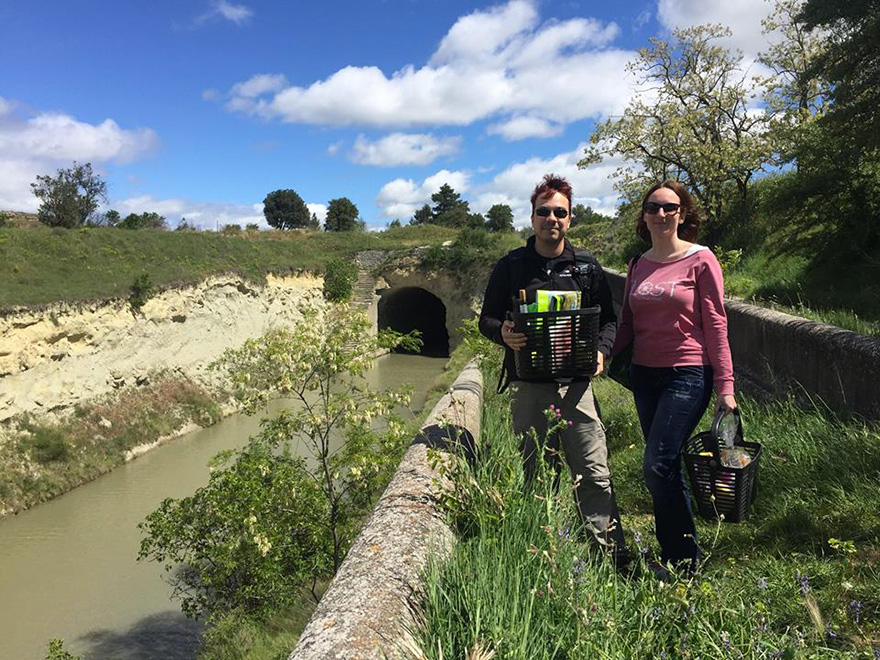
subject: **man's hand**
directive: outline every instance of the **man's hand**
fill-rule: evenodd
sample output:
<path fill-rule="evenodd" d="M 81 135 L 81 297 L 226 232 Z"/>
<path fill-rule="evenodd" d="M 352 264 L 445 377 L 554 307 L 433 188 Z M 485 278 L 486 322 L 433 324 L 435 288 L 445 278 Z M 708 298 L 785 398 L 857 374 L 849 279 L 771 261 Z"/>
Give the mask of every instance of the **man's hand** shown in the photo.
<path fill-rule="evenodd" d="M 603 373 L 604 369 L 604 355 L 600 350 L 597 354 L 597 366 L 596 371 L 592 377 L 598 377 Z"/>
<path fill-rule="evenodd" d="M 526 334 L 514 331 L 514 321 L 505 320 L 502 324 L 501 332 L 501 336 L 504 343 L 513 350 L 517 351 L 526 346 Z"/>

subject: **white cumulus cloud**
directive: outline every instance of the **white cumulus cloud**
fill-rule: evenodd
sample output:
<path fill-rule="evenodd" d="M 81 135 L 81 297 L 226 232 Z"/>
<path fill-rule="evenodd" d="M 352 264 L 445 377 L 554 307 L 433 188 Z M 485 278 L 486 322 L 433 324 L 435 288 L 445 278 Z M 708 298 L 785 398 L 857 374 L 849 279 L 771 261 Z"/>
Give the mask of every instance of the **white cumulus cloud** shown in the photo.
<path fill-rule="evenodd" d="M 63 113 L 43 112 L 26 118 L 12 113 L 14 102 L 3 99 L 0 115 L 0 210 L 35 211 L 39 204 L 29 187 L 37 175 L 52 174 L 60 167 L 70 167 L 73 161 L 90 162 L 100 171 L 101 166 L 111 162 L 126 163 L 154 152 L 159 147 L 159 138 L 154 130 L 147 128 L 125 129 L 109 118 L 98 124 L 83 122 Z"/>
<path fill-rule="evenodd" d="M 255 224 L 264 229 L 269 228 L 264 216 L 262 203 L 247 204 L 197 201 L 178 198 L 163 199 L 148 195 L 140 195 L 110 202 L 109 207 L 114 208 L 124 217 L 130 213 L 155 212 L 165 217 L 170 227 L 175 227 L 184 217 L 189 224 L 205 230 L 221 229 L 226 225 L 237 224 L 244 228 L 247 224 Z M 307 207 L 322 223 L 326 216 L 326 205 L 319 203 L 306 203 Z"/>
<path fill-rule="evenodd" d="M 234 85 L 231 92 L 235 96 L 239 96 L 247 98 L 253 98 L 266 93 L 275 92 L 280 90 L 287 86 L 287 80 L 285 76 L 281 74 L 258 74 L 253 76 L 247 81 Z"/>
<path fill-rule="evenodd" d="M 254 78 L 231 87 L 228 110 L 289 122 L 323 125 L 354 125 L 401 128 L 420 126 L 461 126 L 485 119 L 496 119 L 496 130 L 505 136 L 501 128 L 510 124 L 507 135 L 522 135 L 523 117 L 545 121 L 544 130 L 531 133 L 535 137 L 554 133 L 547 128 L 590 117 L 599 118 L 622 111 L 632 93 L 632 84 L 623 67 L 635 53 L 609 46 L 620 30 L 616 24 L 585 18 L 541 22 L 536 0 L 510 0 L 506 4 L 468 14 L 456 20 L 425 65 L 409 64 L 389 74 L 374 66 L 347 66 L 306 86 L 284 85 L 283 89 L 266 89 L 255 95 L 247 93 Z M 284 79 L 282 74 L 259 74 L 277 81 Z"/>
<path fill-rule="evenodd" d="M 379 216 L 391 219 L 399 219 L 405 224 L 410 219 L 417 209 L 427 203 L 431 205 L 431 195 L 437 192 L 444 183 L 449 185 L 457 192 L 461 193 L 468 190 L 470 176 L 467 172 L 459 171 L 450 171 L 444 169 L 426 178 L 420 184 L 413 180 L 400 178 L 390 181 L 383 186 L 376 198 L 376 203 L 380 210 Z"/>
<path fill-rule="evenodd" d="M 738 0 L 734 2 L 727 0 L 658 0 L 657 11 L 657 18 L 663 26 L 670 30 L 708 23 L 720 23 L 730 28 L 733 36 L 725 42 L 728 47 L 739 48 L 748 59 L 752 59 L 760 52 L 767 49 L 767 38 L 762 35 L 761 20 L 770 14 L 773 3 L 766 0 Z"/>
<path fill-rule="evenodd" d="M 561 134 L 564 126 L 551 123 L 539 117 L 527 116 L 517 116 L 503 122 L 490 125 L 486 131 L 490 134 L 498 134 L 508 141 L 515 141 L 533 137 L 552 137 Z"/>
<path fill-rule="evenodd" d="M 533 158 L 510 165 L 488 182 L 473 188 L 471 208 L 482 213 L 496 203 L 508 204 L 514 211 L 515 225 L 528 226 L 531 210 L 530 197 L 535 187 L 542 179 L 545 174 L 552 173 L 565 177 L 571 183 L 573 190 L 573 202 L 590 206 L 595 210 L 608 214 L 613 214 L 618 203 L 618 197 L 613 188 L 612 173 L 622 163 L 615 159 L 608 159 L 584 169 L 579 169 L 577 163 L 584 155 L 585 142 L 572 151 L 562 153 L 550 158 Z"/>
<path fill-rule="evenodd" d="M 454 155 L 460 150 L 461 137 L 437 138 L 430 134 L 417 134 L 393 133 L 372 142 L 362 134 L 358 136 L 349 155 L 351 161 L 360 164 L 376 166 L 427 165 L 439 158 Z"/>

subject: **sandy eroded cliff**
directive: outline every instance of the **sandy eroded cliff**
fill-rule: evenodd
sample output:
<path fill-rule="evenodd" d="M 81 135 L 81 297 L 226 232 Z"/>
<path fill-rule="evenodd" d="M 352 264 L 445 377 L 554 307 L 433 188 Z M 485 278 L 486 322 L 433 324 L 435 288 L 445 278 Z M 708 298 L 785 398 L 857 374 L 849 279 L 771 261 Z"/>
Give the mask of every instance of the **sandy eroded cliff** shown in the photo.
<path fill-rule="evenodd" d="M 207 365 L 229 347 L 234 347 L 274 326 L 288 324 L 300 318 L 303 306 L 321 301 L 322 279 L 311 276 L 269 277 L 264 287 L 230 276 L 212 277 L 196 286 L 166 291 L 147 301 L 139 315 L 134 315 L 126 301 L 79 304 L 58 304 L 42 310 L 23 310 L 0 318 L 0 423 L 24 412 L 65 412 L 80 402 L 93 399 L 121 387 L 144 382 L 150 369 L 174 369 L 198 380 L 206 378 Z"/>

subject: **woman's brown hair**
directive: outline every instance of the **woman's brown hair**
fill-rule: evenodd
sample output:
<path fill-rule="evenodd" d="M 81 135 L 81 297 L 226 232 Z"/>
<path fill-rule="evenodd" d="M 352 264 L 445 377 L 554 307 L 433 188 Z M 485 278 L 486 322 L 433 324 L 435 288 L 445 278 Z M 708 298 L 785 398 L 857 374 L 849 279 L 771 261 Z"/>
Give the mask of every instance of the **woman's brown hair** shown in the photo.
<path fill-rule="evenodd" d="M 679 197 L 680 203 L 679 215 L 682 220 L 677 229 L 678 237 L 685 241 L 694 242 L 698 235 L 701 222 L 701 211 L 695 202 L 692 196 L 685 186 L 676 180 L 667 180 L 651 187 L 644 196 L 641 204 L 636 222 L 636 233 L 641 239 L 650 244 L 651 238 L 648 228 L 644 220 L 645 204 L 653 193 L 662 188 L 670 189 Z"/>

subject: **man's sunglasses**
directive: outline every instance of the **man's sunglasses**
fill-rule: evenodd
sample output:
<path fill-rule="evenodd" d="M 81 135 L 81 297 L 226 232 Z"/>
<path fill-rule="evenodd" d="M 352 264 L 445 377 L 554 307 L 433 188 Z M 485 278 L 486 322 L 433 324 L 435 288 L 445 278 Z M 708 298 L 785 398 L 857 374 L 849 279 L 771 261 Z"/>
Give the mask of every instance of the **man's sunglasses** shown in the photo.
<path fill-rule="evenodd" d="M 654 202 L 646 202 L 644 206 L 644 211 L 649 214 L 657 214 L 661 208 L 667 214 L 671 214 L 677 212 L 680 208 L 680 204 L 676 203 L 664 203 L 662 204 Z"/>
<path fill-rule="evenodd" d="M 535 214 L 540 217 L 549 217 L 551 213 L 558 219 L 565 219 L 568 215 L 568 210 L 562 207 L 556 207 L 552 209 L 547 206 L 540 206 L 535 210 Z"/>

